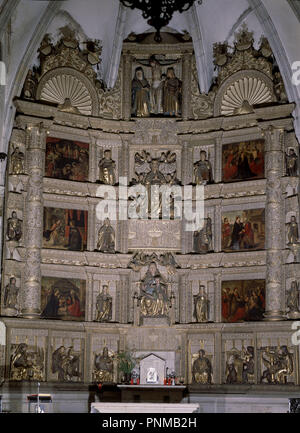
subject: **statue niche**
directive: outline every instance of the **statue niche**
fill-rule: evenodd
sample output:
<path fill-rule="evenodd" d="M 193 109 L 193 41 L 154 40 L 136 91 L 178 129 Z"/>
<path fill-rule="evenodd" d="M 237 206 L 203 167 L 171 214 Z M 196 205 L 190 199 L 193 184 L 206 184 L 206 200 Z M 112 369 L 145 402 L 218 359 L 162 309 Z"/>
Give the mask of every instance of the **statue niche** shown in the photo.
<path fill-rule="evenodd" d="M 175 298 L 174 294 L 169 296 L 167 283 L 161 274 L 157 266 L 156 262 L 152 261 L 149 265 L 145 276 L 139 284 L 140 286 L 140 294 L 138 298 L 136 294 L 134 299 L 138 300 L 140 316 L 142 318 L 169 318 L 173 322 L 170 312 L 171 306 L 174 310 L 174 302 Z"/>
<path fill-rule="evenodd" d="M 104 347 L 102 353 L 95 353 L 94 358 L 94 363 L 93 378 L 95 382 L 105 383 L 106 382 L 113 382 L 114 361 L 114 352 L 109 351 L 107 347 Z"/>
<path fill-rule="evenodd" d="M 178 63 L 178 60 L 168 60 L 152 55 L 146 60 L 136 60 L 136 64 L 140 64 L 135 69 L 131 85 L 131 115 L 137 117 L 164 116 L 178 117 L 181 115 L 182 95 L 182 81 L 176 76 L 175 69 L 171 65 Z M 147 69 L 152 71 L 148 73 Z M 148 74 L 149 81 L 146 76 Z"/>

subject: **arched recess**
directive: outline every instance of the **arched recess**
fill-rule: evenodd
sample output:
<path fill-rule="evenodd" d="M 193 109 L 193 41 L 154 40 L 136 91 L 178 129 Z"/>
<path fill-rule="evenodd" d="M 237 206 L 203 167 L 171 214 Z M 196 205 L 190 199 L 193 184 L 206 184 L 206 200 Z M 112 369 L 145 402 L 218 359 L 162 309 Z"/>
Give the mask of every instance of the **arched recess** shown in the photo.
<path fill-rule="evenodd" d="M 243 70 L 235 73 L 223 82 L 217 93 L 214 105 L 214 116 L 242 114 L 238 110 L 245 110 L 245 112 L 251 112 L 253 106 L 274 101 L 276 100 L 273 90 L 273 82 L 267 75 L 260 71 L 254 70 Z"/>
<path fill-rule="evenodd" d="M 68 99 L 71 103 L 72 107 L 76 108 L 81 114 L 97 116 L 99 113 L 99 102 L 96 90 L 89 79 L 82 73 L 70 67 L 64 67 L 60 68 L 56 68 L 47 72 L 40 81 L 37 90 L 37 99 L 58 104 L 63 104 Z"/>

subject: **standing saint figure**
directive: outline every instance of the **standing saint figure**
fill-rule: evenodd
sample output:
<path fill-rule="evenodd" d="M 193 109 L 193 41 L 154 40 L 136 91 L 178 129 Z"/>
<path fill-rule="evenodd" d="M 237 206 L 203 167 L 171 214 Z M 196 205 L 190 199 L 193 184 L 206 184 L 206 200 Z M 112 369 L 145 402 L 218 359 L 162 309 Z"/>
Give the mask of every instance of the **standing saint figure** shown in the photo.
<path fill-rule="evenodd" d="M 207 384 L 211 384 L 212 380 L 212 371 L 213 373 L 211 362 L 207 356 L 205 356 L 205 351 L 202 349 L 200 349 L 198 358 L 194 361 L 192 368 L 192 372 L 193 382 L 196 383 Z"/>
<path fill-rule="evenodd" d="M 144 185 L 146 186 L 148 194 L 148 212 L 152 214 L 156 218 L 161 217 L 162 213 L 162 195 L 159 191 L 159 186 L 165 184 L 166 184 L 166 180 L 164 176 L 159 169 L 159 162 L 157 159 L 153 159 L 150 164 L 151 171 L 145 176 Z M 151 192 L 153 192 L 152 185 L 157 185 L 157 195 L 154 190 L 153 196 L 151 196 Z"/>
<path fill-rule="evenodd" d="M 295 312 L 298 317 L 299 313 L 300 313 L 299 308 L 299 288 L 297 282 L 298 281 L 292 281 L 290 290 L 288 291 L 287 302 L 287 306 L 289 310 L 288 315 L 294 316 Z M 295 317 L 290 317 L 293 318 Z"/>
<path fill-rule="evenodd" d="M 109 185 L 115 185 L 116 181 L 116 166 L 115 162 L 111 157 L 111 150 L 108 149 L 104 151 L 104 156 L 99 162 L 99 178 L 100 182 Z"/>
<path fill-rule="evenodd" d="M 10 308 L 16 310 L 17 308 L 17 299 L 18 297 L 19 289 L 16 285 L 16 279 L 15 277 L 11 277 L 9 281 L 9 285 L 8 283 L 5 288 L 4 299 L 4 307 L 6 308 Z"/>
<path fill-rule="evenodd" d="M 132 81 L 132 115 L 139 117 L 148 117 L 150 114 L 150 86 L 148 80 L 144 76 L 144 72 L 142 67 L 137 67 L 135 71 L 134 77 Z"/>
<path fill-rule="evenodd" d="M 175 116 L 179 116 L 181 112 L 181 94 L 182 82 L 176 77 L 175 72 L 173 67 L 167 68 L 167 74 L 166 78 L 164 82 L 163 97 L 163 110 L 165 115 Z"/>
<path fill-rule="evenodd" d="M 205 286 L 203 285 L 199 285 L 199 292 L 198 294 L 194 296 L 194 316 L 196 320 L 197 323 L 204 323 L 208 321 L 208 302 L 207 296 L 205 290 Z"/>
<path fill-rule="evenodd" d="M 102 292 L 98 294 L 97 298 L 96 299 L 96 318 L 95 320 L 99 322 L 108 322 L 111 320 L 112 316 L 112 298 L 110 294 L 109 296 L 108 289 L 108 285 L 103 285 Z"/>
<path fill-rule="evenodd" d="M 7 236 L 10 241 L 18 241 L 21 239 L 22 235 L 22 220 L 18 219 L 16 211 L 13 211 L 10 218 L 7 221 Z"/>
<path fill-rule="evenodd" d="M 98 236 L 97 249 L 102 252 L 109 253 L 114 253 L 115 251 L 115 233 L 113 227 L 111 226 L 109 218 L 106 218 L 103 225 L 99 228 Z"/>
<path fill-rule="evenodd" d="M 206 253 L 210 251 L 212 251 L 212 222 L 210 217 L 207 217 L 204 222 L 202 229 L 195 231 L 193 235 L 194 237 L 194 251 L 197 253 Z"/>
<path fill-rule="evenodd" d="M 196 185 L 204 185 L 208 183 L 212 183 L 213 181 L 212 167 L 210 162 L 207 158 L 206 151 L 202 150 L 200 152 L 200 160 L 195 163 L 194 166 L 194 173 L 195 181 Z"/>
<path fill-rule="evenodd" d="M 288 224 L 288 229 L 287 234 L 288 240 L 288 244 L 297 244 L 299 241 L 298 222 L 297 224 L 296 218 L 295 216 L 291 216 L 290 222 Z"/>
<path fill-rule="evenodd" d="M 16 147 L 11 155 L 11 170 L 10 174 L 18 175 L 19 174 L 23 174 L 24 172 L 24 153 L 19 150 L 19 147 Z"/>
<path fill-rule="evenodd" d="M 289 151 L 290 152 L 286 154 L 286 172 L 287 176 L 297 176 L 298 161 L 298 157 L 294 149 L 290 147 Z"/>

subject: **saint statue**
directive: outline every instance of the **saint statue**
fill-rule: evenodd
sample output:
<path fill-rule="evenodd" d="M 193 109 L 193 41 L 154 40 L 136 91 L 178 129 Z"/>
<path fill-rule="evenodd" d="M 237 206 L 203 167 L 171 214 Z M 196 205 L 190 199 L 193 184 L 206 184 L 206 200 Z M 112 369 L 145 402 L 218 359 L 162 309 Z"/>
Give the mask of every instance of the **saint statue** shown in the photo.
<path fill-rule="evenodd" d="M 109 218 L 106 218 L 103 225 L 99 228 L 98 236 L 97 249 L 102 252 L 107 253 L 114 253 L 115 251 L 115 233 L 113 227 L 111 226 Z"/>
<path fill-rule="evenodd" d="M 211 384 L 212 380 L 212 366 L 210 361 L 208 357 L 205 356 L 205 351 L 202 349 L 200 349 L 198 358 L 194 361 L 192 368 L 192 372 L 193 380 L 194 383 L 209 384 Z"/>
<path fill-rule="evenodd" d="M 112 318 L 112 298 L 110 294 L 109 296 L 108 289 L 108 285 L 103 285 L 102 292 L 98 294 L 98 295 L 96 299 L 96 318 L 95 320 L 99 322 L 109 322 Z"/>
<path fill-rule="evenodd" d="M 7 236 L 10 241 L 17 241 L 17 242 L 21 239 L 22 235 L 22 220 L 18 219 L 16 211 L 13 211 L 10 218 L 8 219 L 7 224 Z"/>
<path fill-rule="evenodd" d="M 162 210 L 162 198 L 161 194 L 157 194 L 151 198 L 151 185 L 158 185 L 158 187 L 163 184 L 166 184 L 166 180 L 164 176 L 159 169 L 159 162 L 157 159 L 153 159 L 150 164 L 151 171 L 146 175 L 144 183 L 147 189 L 148 195 L 148 210 L 151 210 L 151 213 L 157 217 L 161 216 Z"/>
<path fill-rule="evenodd" d="M 132 115 L 139 117 L 148 117 L 150 114 L 150 86 L 148 80 L 144 76 L 144 72 L 142 67 L 137 67 L 135 71 L 134 77 L 132 81 Z"/>
<path fill-rule="evenodd" d="M 194 251 L 197 253 L 206 253 L 213 250 L 212 245 L 212 222 L 210 217 L 207 217 L 204 222 L 203 228 L 194 232 Z"/>
<path fill-rule="evenodd" d="M 19 174 L 23 174 L 24 172 L 24 153 L 19 150 L 19 147 L 16 147 L 11 155 L 11 170 L 10 174 L 18 175 Z"/>
<path fill-rule="evenodd" d="M 108 347 L 104 347 L 103 350 L 102 355 L 99 353 L 94 355 L 94 380 L 101 383 L 106 382 L 112 382 L 113 380 L 113 363 L 112 356 L 109 355 Z"/>
<path fill-rule="evenodd" d="M 214 182 L 213 181 L 212 166 L 206 155 L 206 151 L 202 150 L 200 152 L 200 160 L 195 163 L 194 166 L 194 173 L 195 181 L 196 185 L 203 185 Z"/>
<path fill-rule="evenodd" d="M 298 225 L 295 216 L 291 216 L 291 219 L 289 223 L 288 224 L 288 230 L 287 234 L 288 238 L 288 244 L 296 244 L 299 242 L 299 238 Z"/>
<path fill-rule="evenodd" d="M 170 307 L 170 303 L 167 290 L 167 285 L 164 280 L 159 271 L 155 262 L 151 262 L 149 266 L 146 274 L 144 278 L 141 283 L 140 302 L 141 315 L 149 317 L 156 317 L 167 316 Z"/>
<path fill-rule="evenodd" d="M 199 292 L 198 294 L 194 296 L 194 316 L 196 320 L 197 323 L 204 323 L 208 321 L 208 301 L 207 296 L 205 292 L 205 286 L 203 285 L 199 285 Z"/>
<path fill-rule="evenodd" d="M 175 116 L 179 116 L 181 112 L 181 94 L 182 82 L 176 77 L 175 72 L 173 67 L 169 67 L 167 70 L 167 74 L 166 78 L 164 82 L 163 95 L 163 110 L 165 115 Z"/>
<path fill-rule="evenodd" d="M 8 283 L 5 288 L 4 299 L 4 307 L 6 308 L 10 308 L 16 310 L 17 308 L 17 301 L 18 297 L 19 289 L 16 285 L 16 279 L 15 277 L 11 277 L 9 281 L 9 285 Z"/>
<path fill-rule="evenodd" d="M 115 185 L 116 181 L 116 166 L 115 162 L 111 157 L 111 150 L 105 150 L 104 153 L 104 158 L 101 159 L 99 163 L 99 178 L 100 182 L 109 185 Z"/>
<path fill-rule="evenodd" d="M 292 147 L 287 155 L 286 153 L 286 175 L 289 176 L 297 176 L 298 161 L 298 157 L 293 148 Z"/>
<path fill-rule="evenodd" d="M 287 306 L 289 310 L 289 315 L 293 316 L 295 313 L 299 318 L 299 312 L 300 314 L 299 307 L 299 289 L 297 281 L 292 281 L 290 290 L 289 290 L 287 298 Z M 290 318 L 294 318 L 296 317 L 292 317 Z"/>

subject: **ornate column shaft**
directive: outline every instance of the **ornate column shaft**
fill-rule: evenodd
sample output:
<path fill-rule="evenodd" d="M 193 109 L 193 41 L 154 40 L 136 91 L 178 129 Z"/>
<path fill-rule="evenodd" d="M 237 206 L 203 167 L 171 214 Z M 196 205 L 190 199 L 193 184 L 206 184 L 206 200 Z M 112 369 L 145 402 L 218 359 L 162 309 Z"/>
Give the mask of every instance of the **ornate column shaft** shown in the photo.
<path fill-rule="evenodd" d="M 130 120 L 131 116 L 131 92 L 132 70 L 132 56 L 128 53 L 124 53 L 123 56 L 123 116 L 125 120 Z"/>
<path fill-rule="evenodd" d="M 283 235 L 284 237 L 283 201 L 281 187 L 281 178 L 283 174 L 283 147 L 282 142 L 284 134 L 283 130 L 270 127 L 263 132 L 265 139 L 265 171 L 267 180 L 266 197 L 265 222 L 266 249 L 267 251 L 266 292 L 266 306 L 265 319 L 271 321 L 282 320 L 284 319 L 282 310 L 283 286 L 282 276 L 283 272 Z"/>
<path fill-rule="evenodd" d="M 191 54 L 189 53 L 184 53 L 182 60 L 182 114 L 183 120 L 188 120 L 190 117 L 190 100 L 191 78 Z"/>
<path fill-rule="evenodd" d="M 38 125 L 29 125 L 26 130 L 26 141 L 27 155 L 28 173 L 27 194 L 25 204 L 25 228 L 24 226 L 26 254 L 25 256 L 24 279 L 22 313 L 23 318 L 39 318 L 41 302 L 41 254 L 43 226 L 43 176 L 46 136 L 46 132 L 42 123 Z"/>

